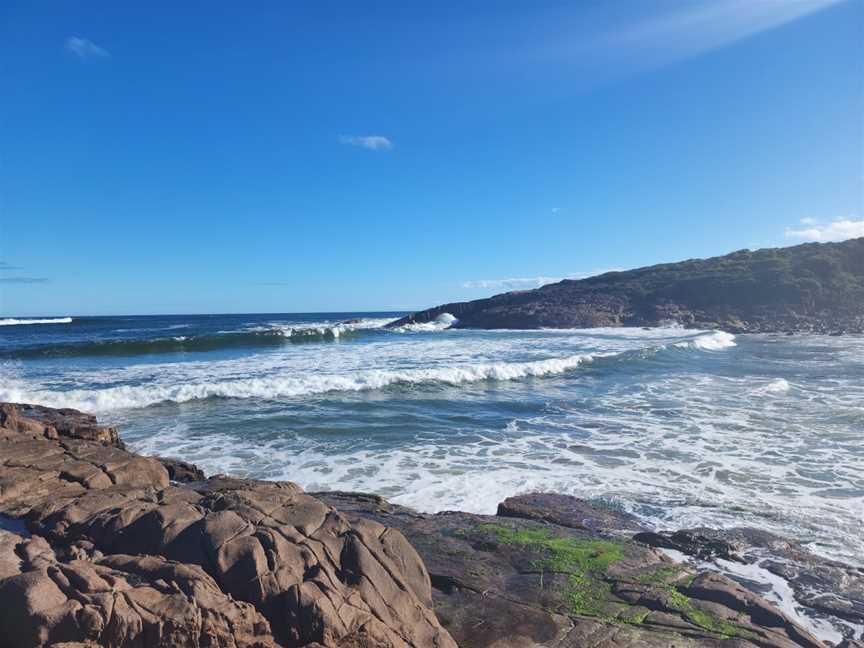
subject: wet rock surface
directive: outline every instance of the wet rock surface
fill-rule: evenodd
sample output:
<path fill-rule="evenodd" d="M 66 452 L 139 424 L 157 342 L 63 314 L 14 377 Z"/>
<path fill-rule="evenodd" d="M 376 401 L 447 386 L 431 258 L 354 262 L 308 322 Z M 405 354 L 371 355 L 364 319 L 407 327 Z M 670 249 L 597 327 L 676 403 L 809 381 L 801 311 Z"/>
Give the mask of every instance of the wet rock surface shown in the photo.
<path fill-rule="evenodd" d="M 174 460 L 141 457 L 122 449 L 118 436 L 81 413 L 0 404 L 0 648 L 32 646 L 116 646 L 421 648 L 481 648 L 663 646 L 814 648 L 828 646 L 768 601 L 726 576 L 672 560 L 656 545 L 703 548 L 734 558 L 743 547 L 782 541 L 758 532 L 718 536 L 705 529 L 664 535 L 648 532 L 631 516 L 564 495 L 534 494 L 506 499 L 495 517 L 453 512 L 425 515 L 373 495 L 334 492 L 306 493 L 290 482 L 262 482 L 219 476 L 206 479 L 195 466 Z M 823 604 L 846 614 L 858 615 L 860 574 L 838 564 L 811 563 L 806 551 L 790 544 L 788 556 L 809 579 L 821 578 L 846 604 Z"/>
<path fill-rule="evenodd" d="M 672 549 L 704 561 L 725 560 L 756 566 L 783 579 L 790 585 L 799 604 L 819 614 L 844 620 L 858 627 L 864 627 L 864 569 L 828 559 L 812 553 L 797 543 L 764 531 L 750 528 L 740 528 L 724 530 L 697 528 L 668 533 L 641 533 L 635 538 L 650 545 Z"/>
<path fill-rule="evenodd" d="M 630 538 L 640 525 L 626 514 L 593 507 L 583 500 L 555 494 L 535 494 L 510 498 L 501 504 L 496 517 L 453 512 L 425 515 L 368 494 L 314 493 L 353 520 L 366 518 L 400 530 L 417 550 L 430 572 L 434 607 L 439 619 L 460 646 L 506 648 L 528 646 L 570 647 L 661 646 L 827 646 L 770 603 L 727 576 L 670 560 L 663 552 Z"/>

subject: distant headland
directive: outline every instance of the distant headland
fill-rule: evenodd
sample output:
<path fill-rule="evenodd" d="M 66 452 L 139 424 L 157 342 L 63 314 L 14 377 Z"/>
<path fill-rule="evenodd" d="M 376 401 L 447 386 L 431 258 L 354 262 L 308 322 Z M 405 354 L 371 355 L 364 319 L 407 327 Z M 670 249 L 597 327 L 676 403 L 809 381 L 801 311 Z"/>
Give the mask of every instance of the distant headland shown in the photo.
<path fill-rule="evenodd" d="M 445 304 L 409 315 L 393 323 L 393 327 L 433 321 L 446 313 L 456 317 L 455 327 L 490 329 L 580 328 L 634 326 L 655 326 L 674 323 L 690 328 L 716 328 L 734 333 L 765 332 L 864 333 L 864 237 L 837 243 L 809 243 L 792 247 L 737 251 L 724 256 L 657 265 L 620 272 L 610 272 L 580 280 L 565 280 L 531 290 L 508 292 L 484 299 Z"/>

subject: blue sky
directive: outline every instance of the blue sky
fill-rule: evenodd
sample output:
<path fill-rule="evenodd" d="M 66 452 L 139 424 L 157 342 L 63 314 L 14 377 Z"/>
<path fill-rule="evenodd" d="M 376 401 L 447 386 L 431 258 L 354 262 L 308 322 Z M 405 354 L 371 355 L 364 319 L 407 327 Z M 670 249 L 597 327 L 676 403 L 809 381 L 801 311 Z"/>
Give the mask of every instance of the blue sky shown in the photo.
<path fill-rule="evenodd" d="M 613 0 L 609 2 L 282 3 L 4 2 L 0 12 L 0 54 L 3 89 L 0 115 L 0 315 L 399 310 L 476 297 L 565 277 L 750 248 L 864 235 L 864 1 L 760 0 L 663 1 Z"/>

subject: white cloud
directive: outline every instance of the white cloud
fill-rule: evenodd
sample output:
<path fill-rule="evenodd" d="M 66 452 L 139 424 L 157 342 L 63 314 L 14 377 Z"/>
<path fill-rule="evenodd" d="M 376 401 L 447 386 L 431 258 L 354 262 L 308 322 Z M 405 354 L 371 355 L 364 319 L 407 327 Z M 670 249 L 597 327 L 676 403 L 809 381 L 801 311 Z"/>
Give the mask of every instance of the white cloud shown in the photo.
<path fill-rule="evenodd" d="M 109 58 L 110 54 L 107 50 L 97 45 L 90 40 L 82 37 L 73 36 L 66 39 L 65 45 L 66 50 L 76 56 L 81 60 L 88 60 L 102 58 Z"/>
<path fill-rule="evenodd" d="M 493 289 L 498 290 L 502 289 L 511 290 L 538 288 L 544 285 L 560 282 L 565 279 L 582 279 L 612 271 L 616 269 L 606 269 L 583 273 L 579 273 L 556 277 L 548 277 L 544 276 L 500 279 L 487 279 L 466 281 L 461 284 L 464 289 Z"/>
<path fill-rule="evenodd" d="M 864 237 L 864 220 L 838 219 L 829 223 L 823 223 L 811 218 L 803 218 L 801 223 L 810 227 L 799 229 L 786 228 L 785 237 L 807 241 L 824 242 L 836 242 L 853 238 Z"/>
<path fill-rule="evenodd" d="M 351 136 L 347 135 L 343 135 L 339 137 L 339 142 L 343 144 L 360 147 L 376 151 L 385 150 L 389 150 L 393 148 L 393 143 L 389 138 L 379 135 Z"/>

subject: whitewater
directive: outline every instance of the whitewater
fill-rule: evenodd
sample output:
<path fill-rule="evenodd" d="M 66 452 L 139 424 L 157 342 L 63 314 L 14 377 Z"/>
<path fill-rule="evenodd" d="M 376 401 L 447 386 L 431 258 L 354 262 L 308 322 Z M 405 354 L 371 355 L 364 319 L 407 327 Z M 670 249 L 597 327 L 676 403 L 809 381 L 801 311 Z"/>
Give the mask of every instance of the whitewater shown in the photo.
<path fill-rule="evenodd" d="M 105 318 L 65 317 L 5 319 L 0 334 L 0 400 L 79 408 L 117 426 L 135 451 L 192 460 L 207 471 L 296 482 L 308 490 L 338 489 L 373 492 L 424 511 L 452 509 L 491 513 L 506 496 L 534 490 L 552 490 L 597 500 L 628 510 L 656 528 L 753 526 L 800 539 L 818 553 L 860 564 L 864 551 L 860 530 L 864 512 L 864 338 L 741 334 L 680 328 L 501 331 L 460 330 L 454 317 L 394 329 L 387 326 L 399 313 L 342 313 L 338 314 L 179 316 Z"/>

